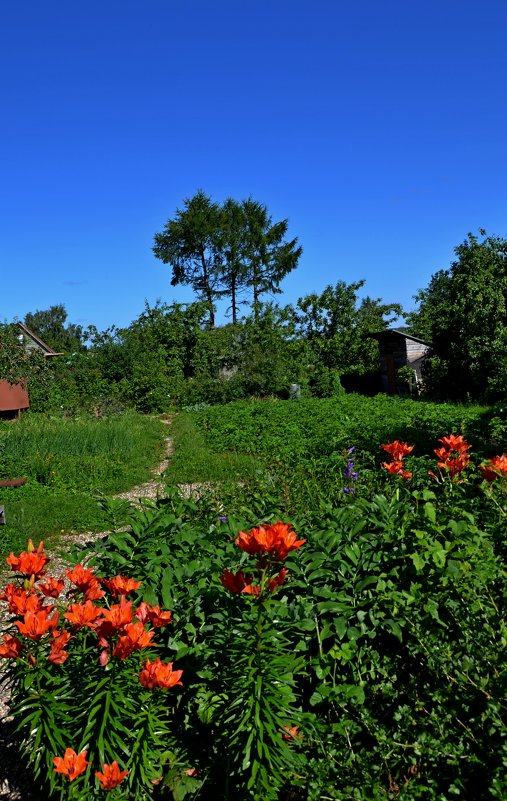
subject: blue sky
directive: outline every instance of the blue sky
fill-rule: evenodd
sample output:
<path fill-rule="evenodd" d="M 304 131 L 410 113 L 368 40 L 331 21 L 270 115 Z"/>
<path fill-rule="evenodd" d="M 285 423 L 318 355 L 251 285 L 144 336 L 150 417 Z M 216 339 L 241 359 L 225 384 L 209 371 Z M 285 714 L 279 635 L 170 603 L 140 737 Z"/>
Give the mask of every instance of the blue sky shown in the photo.
<path fill-rule="evenodd" d="M 289 218 L 289 235 L 297 236 L 304 251 L 299 268 L 284 280 L 278 302 L 290 302 L 337 281 L 367 280 L 364 293 L 413 308 L 413 297 L 437 269 L 449 267 L 455 246 L 481 227 L 489 233 L 507 237 L 507 47 L 507 4 L 500 0 L 347 0 L 143 0 L 90 0 L 70 3 L 55 0 L 0 3 L 1 126 L 0 217 L 1 320 L 22 319 L 27 312 L 64 302 L 71 321 L 103 328 L 127 325 L 143 311 L 145 301 L 190 301 L 190 289 L 170 287 L 170 268 L 153 258 L 153 236 L 199 187 L 216 199 L 253 197 L 266 204 L 274 220 Z"/>

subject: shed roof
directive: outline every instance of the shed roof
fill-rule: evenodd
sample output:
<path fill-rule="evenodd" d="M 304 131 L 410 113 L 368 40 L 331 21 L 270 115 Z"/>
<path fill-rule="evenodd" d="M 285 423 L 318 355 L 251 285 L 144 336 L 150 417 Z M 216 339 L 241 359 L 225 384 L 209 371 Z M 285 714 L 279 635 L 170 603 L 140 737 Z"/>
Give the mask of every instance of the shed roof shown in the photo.
<path fill-rule="evenodd" d="M 373 338 L 379 341 L 389 339 L 394 335 L 408 339 L 426 346 L 432 347 L 431 343 L 407 333 L 407 332 L 397 329 L 387 329 L 377 332 L 372 332 L 364 334 L 365 337 Z"/>
<path fill-rule="evenodd" d="M 36 334 L 23 323 L 18 321 L 17 324 L 25 336 L 26 336 L 32 340 L 38 349 L 42 350 L 45 356 L 55 356 L 62 355 L 54 350 L 48 345 Z"/>

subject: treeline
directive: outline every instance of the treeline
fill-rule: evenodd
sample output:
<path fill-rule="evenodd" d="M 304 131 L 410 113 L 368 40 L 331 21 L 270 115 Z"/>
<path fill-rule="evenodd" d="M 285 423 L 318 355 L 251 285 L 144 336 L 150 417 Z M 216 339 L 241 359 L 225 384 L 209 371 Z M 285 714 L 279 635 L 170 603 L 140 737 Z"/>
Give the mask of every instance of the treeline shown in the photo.
<path fill-rule="evenodd" d="M 372 394 L 380 391 L 378 344 L 364 335 L 386 329 L 404 315 L 401 305 L 361 296 L 365 281 L 336 283 L 285 306 L 266 301 L 280 291 L 281 280 L 296 267 L 302 252 L 296 238 L 287 238 L 288 220 L 273 221 L 266 207 L 251 198 L 241 201 L 230 198 L 219 205 L 200 190 L 155 234 L 153 252 L 171 269 L 171 285 L 184 284 L 195 290 L 195 303 L 148 306 L 128 328 L 111 328 L 103 332 L 69 323 L 63 304 L 25 315 L 25 324 L 62 355 L 44 364 L 40 357 L 25 353 L 12 328 L 5 324 L 0 335 L 0 378 L 28 378 L 32 408 L 45 410 L 91 408 L 99 412 L 127 405 L 146 412 L 159 412 L 173 406 L 224 402 L 254 396 L 287 396 L 295 383 L 304 394 L 323 397 L 350 390 Z M 416 294 L 417 309 L 405 315 L 407 331 L 433 346 L 424 366 L 424 393 L 433 399 L 497 401 L 507 399 L 507 240 L 480 232 L 478 237 L 471 234 L 455 250 L 456 258 L 448 269 L 437 270 L 427 287 Z M 216 303 L 225 299 L 231 323 L 216 326 Z M 412 385 L 409 374 L 404 376 L 408 388 Z"/>
<path fill-rule="evenodd" d="M 127 405 L 146 412 L 163 411 L 173 406 L 226 402 L 247 397 L 288 396 L 291 384 L 298 384 L 304 394 L 323 397 L 349 390 L 378 392 L 378 350 L 375 342 L 364 337 L 365 333 L 385 328 L 400 314 L 401 306 L 368 297 L 359 300 L 358 293 L 365 282 L 340 283 L 300 299 L 296 305 L 281 306 L 259 302 L 255 311 L 234 323 L 213 328 L 209 327 L 209 308 L 206 302 L 148 306 L 128 328 L 112 328 L 102 332 L 92 329 L 78 331 L 76 326 L 66 324 L 65 310 L 60 306 L 29 315 L 32 330 L 61 355 L 42 364 L 40 358 L 23 355 L 23 370 L 28 379 L 32 408 L 49 411 L 89 409 L 100 414 Z M 11 335 L 10 346 L 21 353 L 22 345 Z M 9 376 L 12 381 L 17 376 L 11 369 Z"/>

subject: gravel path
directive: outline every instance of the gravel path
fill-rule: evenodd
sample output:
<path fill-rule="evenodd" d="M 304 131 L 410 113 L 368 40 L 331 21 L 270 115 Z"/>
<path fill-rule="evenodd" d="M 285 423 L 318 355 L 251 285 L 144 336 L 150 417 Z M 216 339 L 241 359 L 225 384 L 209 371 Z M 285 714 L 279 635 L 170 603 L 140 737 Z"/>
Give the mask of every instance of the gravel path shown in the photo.
<path fill-rule="evenodd" d="M 9 696 L 8 687 L 0 684 L 0 801 L 44 801 L 39 792 L 35 795 L 26 769 L 20 758 L 15 726 L 9 714 Z M 167 436 L 164 459 L 153 472 L 153 479 L 128 491 L 114 496 L 136 503 L 145 498 L 156 499 L 164 495 L 164 484 L 162 476 L 166 469 L 173 451 L 173 440 Z M 78 534 L 71 533 L 61 540 L 62 547 L 67 542 L 74 545 L 99 537 L 106 533 L 83 532 Z M 57 554 L 48 554 L 51 560 L 50 575 L 61 575 L 68 566 Z M 0 632 L 7 619 L 5 614 L 6 606 L 0 603 Z M 163 419 L 163 423 L 170 425 L 172 421 Z"/>

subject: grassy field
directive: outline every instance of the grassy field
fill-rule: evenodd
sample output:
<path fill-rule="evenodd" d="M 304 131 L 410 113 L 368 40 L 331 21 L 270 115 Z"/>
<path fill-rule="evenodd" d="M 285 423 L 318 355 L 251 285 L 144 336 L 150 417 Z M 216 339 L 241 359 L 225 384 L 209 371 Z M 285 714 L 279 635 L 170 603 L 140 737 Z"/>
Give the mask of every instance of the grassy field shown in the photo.
<path fill-rule="evenodd" d="M 111 494 L 124 491 L 149 479 L 152 469 L 161 459 L 166 428 L 159 419 L 130 414 L 121 417 L 101 419 L 84 418 L 75 420 L 50 418 L 40 415 L 27 415 L 15 423 L 1 423 L 0 428 L 0 478 L 27 478 L 23 487 L 0 489 L 0 504 L 5 507 L 7 525 L 0 527 L 0 554 L 25 546 L 28 537 L 53 541 L 62 532 L 91 530 L 100 531 L 104 521 L 95 500 L 98 493 Z"/>
<path fill-rule="evenodd" d="M 354 395 L 347 395 L 334 399 L 310 399 L 297 402 L 279 401 L 237 402 L 178 415 L 174 428 L 175 452 L 166 476 L 171 483 L 205 482 L 219 484 L 223 502 L 242 502 L 241 496 L 273 494 L 290 514 L 303 514 L 315 509 L 322 501 L 342 503 L 346 477 L 344 471 L 347 450 L 353 446 L 361 474 L 357 490 L 375 487 L 382 492 L 386 478 L 378 468 L 385 456 L 380 444 L 397 439 L 414 444 L 412 463 L 424 477 L 432 464 L 439 438 L 450 433 L 466 435 L 477 457 L 483 458 L 507 450 L 507 411 L 501 407 L 432 403 L 382 396 L 371 398 Z"/>

